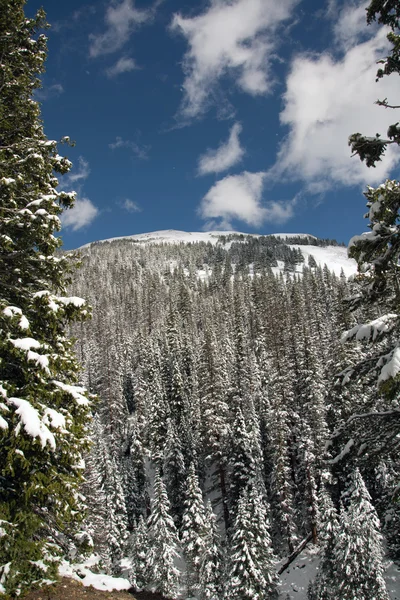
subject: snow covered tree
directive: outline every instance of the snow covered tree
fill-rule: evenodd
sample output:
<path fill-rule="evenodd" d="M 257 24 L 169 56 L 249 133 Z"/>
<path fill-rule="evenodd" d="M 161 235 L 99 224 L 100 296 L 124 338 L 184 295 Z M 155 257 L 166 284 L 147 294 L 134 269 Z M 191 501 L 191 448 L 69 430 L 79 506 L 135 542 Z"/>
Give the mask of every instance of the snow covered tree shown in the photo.
<path fill-rule="evenodd" d="M 359 470 L 355 469 L 351 477 L 348 490 L 343 494 L 343 498 L 348 504 L 348 508 L 342 508 L 339 519 L 338 534 L 335 539 L 333 551 L 333 559 L 335 567 L 335 575 L 334 586 L 330 598 L 341 598 L 341 600 L 369 600 L 373 597 L 377 600 L 390 600 L 383 576 L 383 551 L 381 542 L 380 525 L 379 520 Z"/>
<path fill-rule="evenodd" d="M 340 535 L 338 517 L 338 513 L 334 506 L 329 493 L 325 485 L 321 485 L 319 496 L 320 509 L 318 527 L 318 539 L 321 546 L 321 558 L 317 573 L 315 580 L 311 582 L 308 591 L 308 596 L 309 600 L 333 600 L 332 591 L 335 587 L 336 575 L 336 567 L 333 554 L 336 537 Z"/>
<path fill-rule="evenodd" d="M 205 538 L 207 531 L 206 514 L 203 499 L 194 464 L 192 462 L 189 468 L 187 480 L 181 531 L 181 542 L 186 562 L 187 588 L 189 596 L 193 595 L 198 588 L 201 558 L 205 548 Z"/>
<path fill-rule="evenodd" d="M 0 553 L 1 591 L 17 594 L 34 580 L 50 579 L 55 569 L 55 557 L 66 539 L 65 534 L 73 530 L 81 512 L 78 487 L 82 479 L 82 452 L 87 448 L 88 398 L 83 388 L 77 385 L 77 363 L 65 333 L 68 323 L 87 315 L 84 300 L 64 295 L 74 263 L 67 257 L 55 256 L 54 252 L 61 244 L 61 240 L 53 235 L 60 227 L 59 213 L 73 205 L 75 194 L 56 191 L 58 183 L 54 173 L 66 174 L 72 163 L 58 155 L 56 142 L 48 140 L 43 131 L 38 103 L 31 98 L 34 90 L 40 86 L 39 75 L 43 72 L 46 55 L 46 37 L 38 32 L 46 26 L 44 11 L 39 11 L 33 19 L 24 18 L 24 0 L 0 1 L 0 53 L 2 57 L 0 117 L 0 377 L 0 517 L 3 532 Z"/>
<path fill-rule="evenodd" d="M 132 566 L 129 572 L 129 580 L 133 588 L 139 590 L 144 589 L 148 582 L 149 570 L 147 560 L 148 545 L 149 545 L 147 525 L 142 515 L 139 520 L 129 542 L 129 552 L 128 552 L 132 562 Z"/>
<path fill-rule="evenodd" d="M 204 548 L 200 563 L 199 594 L 201 600 L 219 600 L 222 596 L 222 592 L 223 558 L 219 534 L 217 528 L 217 521 L 210 502 L 206 504 L 206 514 L 207 532 L 204 541 Z"/>
<path fill-rule="evenodd" d="M 149 579 L 151 584 L 157 591 L 166 596 L 175 596 L 177 593 L 180 575 L 178 568 L 174 565 L 179 556 L 178 535 L 171 513 L 171 509 L 164 483 L 163 482 L 158 471 L 156 471 L 154 481 L 154 497 L 151 503 L 151 513 L 148 519 L 149 542 L 147 556 L 147 563 L 149 571 Z"/>
<path fill-rule="evenodd" d="M 87 460 L 86 482 L 84 488 L 87 497 L 88 507 L 88 520 L 92 527 L 95 550 L 101 557 L 104 566 L 108 573 L 118 572 L 128 536 L 128 517 L 122 483 L 122 475 L 117 467 L 117 463 L 107 444 L 107 437 L 97 414 L 93 421 L 92 448 Z"/>
<path fill-rule="evenodd" d="M 400 385 L 400 316 L 399 312 L 400 290 L 399 278 L 400 226 L 399 221 L 400 199 L 400 182 L 393 180 L 388 180 L 376 188 L 368 187 L 366 193 L 369 224 L 371 231 L 352 238 L 349 245 L 349 253 L 358 263 L 361 292 L 352 302 L 353 309 L 361 306 L 373 312 L 375 318 L 365 323 L 360 323 L 344 334 L 343 341 L 354 340 L 367 342 L 371 350 L 356 366 L 349 367 L 345 375 L 346 379 L 371 375 L 378 389 L 388 404 L 368 415 L 364 414 L 354 419 L 350 425 L 352 430 L 364 428 L 363 436 L 352 431 L 348 434 L 357 437 L 364 449 L 381 455 L 398 446 L 398 437 L 400 430 L 400 414 L 398 400 Z M 385 66 L 377 71 L 377 81 L 384 76 L 400 72 L 400 9 L 398 3 L 391 0 L 372 0 L 367 9 L 367 23 L 377 21 L 383 25 L 389 26 L 391 30 L 387 37 L 392 46 L 390 54 L 379 62 Z M 386 140 L 377 135 L 372 139 L 357 133 L 350 136 L 349 142 L 354 152 L 369 166 L 375 166 L 384 153 L 388 144 L 400 145 L 400 130 L 397 122 L 389 127 Z M 377 103 L 387 108 L 400 108 L 390 105 L 386 99 Z"/>
<path fill-rule="evenodd" d="M 225 596 L 226 600 L 272 600 L 278 597 L 277 588 L 277 580 L 274 555 L 268 527 L 269 523 L 264 500 L 254 484 L 250 484 L 242 493 L 239 500 L 231 536 L 226 577 Z"/>
<path fill-rule="evenodd" d="M 163 475 L 173 516 L 176 524 L 180 527 L 182 519 L 184 490 L 185 490 L 186 470 L 182 452 L 181 439 L 178 435 L 176 428 L 172 419 L 168 419 L 168 426 L 167 437 L 164 450 Z"/>
<path fill-rule="evenodd" d="M 230 450 L 228 460 L 230 488 L 230 500 L 233 513 L 236 509 L 236 505 L 241 494 L 248 484 L 250 480 L 255 479 L 257 472 L 257 468 L 253 454 L 252 439 L 247 431 L 246 426 L 241 409 L 237 406 L 235 420 L 232 428 L 230 444 Z M 236 398 L 235 400 L 238 404 L 240 400 Z"/>

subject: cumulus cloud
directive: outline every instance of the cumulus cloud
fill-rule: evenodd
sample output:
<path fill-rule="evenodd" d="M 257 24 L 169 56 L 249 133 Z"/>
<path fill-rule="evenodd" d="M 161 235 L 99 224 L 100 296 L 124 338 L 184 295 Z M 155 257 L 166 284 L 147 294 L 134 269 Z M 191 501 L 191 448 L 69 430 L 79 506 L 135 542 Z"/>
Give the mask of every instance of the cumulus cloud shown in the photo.
<path fill-rule="evenodd" d="M 127 211 L 131 213 L 135 213 L 140 212 L 142 211 L 141 207 L 135 202 L 130 199 L 125 199 L 124 201 L 120 202 L 119 203 L 120 206 Z"/>
<path fill-rule="evenodd" d="M 231 128 L 229 137 L 227 141 L 219 146 L 216 150 L 209 149 L 199 158 L 198 169 L 199 175 L 204 175 L 212 173 L 220 173 L 230 168 L 240 162 L 245 152 L 240 143 L 239 136 L 242 130 L 242 127 L 240 123 L 235 123 Z"/>
<path fill-rule="evenodd" d="M 89 50 L 90 56 L 94 58 L 99 56 L 113 53 L 122 48 L 129 39 L 133 31 L 153 18 L 153 11 L 138 9 L 134 6 L 133 0 L 123 0 L 118 3 L 112 1 L 106 10 L 105 21 L 107 27 L 104 33 L 96 35 L 92 33 L 89 37 L 90 41 L 90 46 Z"/>
<path fill-rule="evenodd" d="M 126 57 L 121 57 L 113 66 L 106 69 L 106 73 L 108 77 L 112 78 L 117 76 L 123 73 L 129 72 L 137 69 L 136 61 L 132 58 Z"/>
<path fill-rule="evenodd" d="M 263 186 L 265 174 L 261 172 L 257 173 L 251 173 L 246 171 L 240 174 L 228 176 L 216 183 L 203 198 L 199 209 L 199 213 L 203 219 L 222 219 L 223 222 L 228 225 L 231 219 L 236 219 L 246 222 L 247 224 L 256 226 L 261 224 L 265 216 L 265 210 L 261 205 Z"/>
<path fill-rule="evenodd" d="M 276 29 L 285 20 L 289 18 L 297 0 L 218 0 L 211 0 L 208 8 L 200 15 L 193 17 L 185 17 L 178 13 L 172 18 L 171 29 L 182 34 L 187 40 L 189 47 L 183 62 L 185 78 L 183 85 L 184 96 L 181 110 L 183 118 L 191 118 L 199 116 L 207 110 L 217 90 L 219 80 L 226 75 L 233 77 L 237 85 L 241 90 L 254 96 L 270 92 L 274 80 L 270 71 L 271 62 L 277 43 Z"/>
<path fill-rule="evenodd" d="M 266 176 L 264 172 L 252 173 L 245 171 L 240 174 L 228 176 L 217 182 L 208 192 L 202 200 L 198 211 L 201 217 L 207 221 L 207 228 L 217 228 L 232 229 L 231 220 L 240 220 L 251 226 L 259 226 L 264 222 L 284 223 L 294 215 L 295 199 L 288 202 L 281 202 L 271 201 L 262 206 L 262 198 L 264 183 Z"/>
<path fill-rule="evenodd" d="M 98 208 L 87 198 L 78 198 L 75 202 L 73 208 L 69 209 L 62 213 L 61 218 L 62 225 L 73 230 L 71 231 L 76 231 L 90 224 L 96 217 L 99 213 Z"/>
<path fill-rule="evenodd" d="M 141 146 L 137 143 L 131 140 L 124 140 L 119 136 L 117 136 L 115 142 L 110 143 L 109 146 L 110 149 L 114 150 L 122 148 L 126 148 L 130 150 L 137 158 L 144 160 L 148 159 L 148 154 L 151 146 Z"/>
<path fill-rule="evenodd" d="M 356 157 L 351 158 L 348 137 L 351 133 L 359 132 L 373 136 L 378 132 L 385 134 L 390 120 L 388 113 L 374 103 L 378 97 L 396 98 L 398 93 L 398 84 L 395 78 L 385 78 L 376 85 L 375 78 L 378 59 L 385 55 L 386 33 L 381 28 L 367 41 L 352 46 L 337 60 L 327 53 L 316 56 L 296 56 L 287 79 L 284 97 L 284 108 L 280 116 L 281 123 L 289 127 L 289 133 L 280 148 L 276 163 L 269 173 L 270 178 L 280 179 L 283 174 L 287 177 L 303 180 L 310 191 L 321 192 L 336 184 L 349 185 L 374 184 L 384 180 L 398 160 L 399 151 L 389 146 L 385 159 L 374 169 L 369 169 Z M 355 31 L 358 27 L 358 9 L 353 8 L 357 15 L 351 20 L 351 13 L 347 13 Z"/>

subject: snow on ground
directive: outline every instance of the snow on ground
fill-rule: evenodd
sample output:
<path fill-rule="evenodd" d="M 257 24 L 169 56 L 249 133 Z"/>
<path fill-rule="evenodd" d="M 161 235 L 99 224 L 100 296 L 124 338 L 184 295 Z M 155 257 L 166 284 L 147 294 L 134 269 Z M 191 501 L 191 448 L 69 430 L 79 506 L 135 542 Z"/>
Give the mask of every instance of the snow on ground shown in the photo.
<path fill-rule="evenodd" d="M 234 231 L 224 231 L 194 232 L 187 232 L 171 229 L 139 234 L 135 234 L 130 236 L 123 236 L 105 239 L 93 243 L 101 243 L 112 242 L 118 240 L 130 240 L 134 242 L 153 243 L 186 243 L 209 242 L 216 245 L 221 236 L 236 235 L 242 235 L 252 237 L 265 237 L 260 234 L 252 234 Z M 279 233 L 272 236 L 284 239 L 291 237 L 312 238 L 317 239 L 315 236 L 307 234 L 293 234 Z M 82 245 L 79 249 L 88 248 L 92 243 Z M 269 238 L 272 234 L 265 236 Z"/>
<path fill-rule="evenodd" d="M 280 591 L 282 600 L 307 600 L 307 593 L 309 582 L 315 578 L 319 561 L 319 557 L 317 551 L 311 546 L 302 552 L 299 556 L 286 570 L 281 576 L 281 582 Z M 387 587 L 391 600 L 400 600 L 400 567 L 392 562 L 388 560 L 385 576 Z"/>
<path fill-rule="evenodd" d="M 104 591 L 121 590 L 128 590 L 132 586 L 127 578 L 119 578 L 101 574 L 95 573 L 89 569 L 98 563 L 99 558 L 94 555 L 83 563 L 77 564 L 71 564 L 66 561 L 62 562 L 59 568 L 59 575 L 72 578 L 82 583 L 86 587 L 92 586 L 96 589 Z"/>
<path fill-rule="evenodd" d="M 342 268 L 346 277 L 353 275 L 357 272 L 357 264 L 355 260 L 348 257 L 347 252 L 347 248 L 339 246 L 330 246 L 324 247 L 309 245 L 289 245 L 290 248 L 295 249 L 300 249 L 304 257 L 307 265 L 309 256 L 312 255 L 318 264 L 322 267 L 326 264 L 330 271 L 334 272 L 334 273 L 339 276 Z"/>
<path fill-rule="evenodd" d="M 169 243 L 173 244 L 186 243 L 209 242 L 217 245 L 219 237 L 225 235 L 240 234 L 239 232 L 231 231 L 190 232 L 187 232 L 175 230 L 163 230 L 158 231 L 128 236 L 123 236 L 101 240 L 95 243 L 101 243 L 112 242 L 118 240 L 130 240 L 134 242 L 161 243 Z M 92 244 L 90 243 L 78 248 L 81 249 L 89 247 Z M 250 234 L 241 234 L 244 235 L 252 235 Z"/>
<path fill-rule="evenodd" d="M 279 587 L 281 600 L 307 600 L 307 593 L 309 582 L 315 578 L 319 561 L 318 551 L 311 546 L 302 552 L 284 572 L 280 577 L 281 583 Z M 103 574 L 94 573 L 91 568 L 96 569 L 100 558 L 96 555 L 92 555 L 85 562 L 78 564 L 72 564 L 63 560 L 59 570 L 61 576 L 70 577 L 82 583 L 85 587 L 92 586 L 96 589 L 104 591 L 121 590 L 127 590 L 132 586 L 126 577 L 131 567 L 131 561 L 125 558 L 121 564 L 123 577 L 114 577 Z M 391 600 L 400 600 L 400 567 L 388 560 L 385 577 Z"/>
<path fill-rule="evenodd" d="M 316 551 L 311 547 L 302 552 L 296 560 L 282 573 L 280 590 L 282 599 L 293 600 L 307 600 L 307 593 L 309 582 L 315 578 L 316 573 L 319 562 L 319 557 Z"/>
<path fill-rule="evenodd" d="M 173 230 L 164 230 L 152 232 L 118 237 L 101 240 L 95 243 L 104 243 L 119 240 L 128 240 L 139 243 L 153 243 L 157 244 L 164 243 L 174 244 L 187 243 L 209 242 L 215 245 L 219 242 L 220 236 L 237 235 L 241 235 L 255 237 L 264 237 L 259 234 L 250 234 L 232 231 L 188 232 Z M 339 246 L 333 246 L 323 247 L 311 245 L 287 245 L 293 249 L 300 249 L 305 259 L 305 264 L 308 264 L 308 258 L 311 254 L 318 264 L 322 267 L 326 264 L 329 270 L 339 276 L 342 269 L 347 277 L 355 274 L 357 270 L 357 266 L 355 261 L 347 256 L 347 248 Z M 302 233 L 298 234 L 278 233 L 272 236 L 286 239 L 290 237 L 312 238 L 317 239 L 313 235 Z M 283 270 L 283 264 L 275 268 L 275 272 L 279 272 Z M 81 247 L 80 249 L 88 248 L 92 245 L 90 243 Z M 206 278 L 206 273 L 202 272 L 202 278 Z M 229 242 L 225 247 L 230 246 Z"/>

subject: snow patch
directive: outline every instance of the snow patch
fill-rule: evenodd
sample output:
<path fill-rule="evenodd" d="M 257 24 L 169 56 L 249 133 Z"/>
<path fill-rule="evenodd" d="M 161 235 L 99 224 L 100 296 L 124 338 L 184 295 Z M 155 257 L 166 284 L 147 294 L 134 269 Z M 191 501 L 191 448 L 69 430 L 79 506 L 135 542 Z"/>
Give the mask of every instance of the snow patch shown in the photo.
<path fill-rule="evenodd" d="M 128 590 L 131 586 L 129 580 L 122 578 L 113 577 L 108 575 L 94 573 L 88 568 L 88 564 L 93 565 L 90 559 L 84 563 L 72 565 L 66 561 L 64 561 L 60 564 L 59 571 L 59 575 L 72 578 L 82 583 L 86 587 L 93 586 L 95 589 L 104 591 L 123 590 Z"/>

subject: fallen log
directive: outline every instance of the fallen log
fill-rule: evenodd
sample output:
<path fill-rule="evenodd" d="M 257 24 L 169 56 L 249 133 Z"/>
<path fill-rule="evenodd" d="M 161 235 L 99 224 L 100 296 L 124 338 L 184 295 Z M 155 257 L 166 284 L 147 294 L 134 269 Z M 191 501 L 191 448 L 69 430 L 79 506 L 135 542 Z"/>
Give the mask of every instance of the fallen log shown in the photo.
<path fill-rule="evenodd" d="M 281 567 L 278 572 L 280 576 L 297 557 L 301 552 L 313 538 L 313 535 L 311 531 L 306 538 L 302 540 L 292 553 L 287 559 L 286 561 Z"/>

